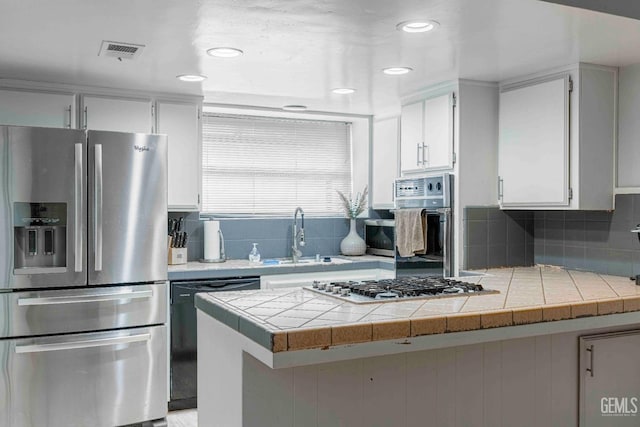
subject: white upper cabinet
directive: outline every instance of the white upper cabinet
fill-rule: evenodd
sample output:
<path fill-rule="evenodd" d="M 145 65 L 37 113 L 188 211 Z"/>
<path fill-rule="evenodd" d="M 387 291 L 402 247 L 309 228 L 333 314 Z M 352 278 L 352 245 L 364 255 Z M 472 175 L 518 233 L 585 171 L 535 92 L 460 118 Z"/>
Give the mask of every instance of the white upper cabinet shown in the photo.
<path fill-rule="evenodd" d="M 445 94 L 429 98 L 425 100 L 403 106 L 401 114 L 401 140 L 400 149 L 401 163 L 400 167 L 403 174 L 421 172 L 433 170 L 444 170 L 453 168 L 454 124 L 454 116 L 455 96 L 453 91 Z"/>
<path fill-rule="evenodd" d="M 46 92 L 12 89 L 0 89 L 0 124 L 5 125 L 32 126 L 62 128 L 72 128 L 76 127 L 75 116 L 76 96 L 71 93 Z"/>
<path fill-rule="evenodd" d="M 581 64 L 547 75 L 531 77 L 501 86 L 499 113 L 498 186 L 500 206 L 505 209 L 562 209 L 605 210 L 613 208 L 613 159 L 616 128 L 616 117 L 617 71 L 611 68 Z"/>
<path fill-rule="evenodd" d="M 569 202 L 569 98 L 570 80 L 567 74 L 553 79 L 506 90 L 500 94 L 499 192 L 500 201 L 504 207 L 523 205 L 558 206 L 568 206 Z"/>
<path fill-rule="evenodd" d="M 169 210 L 180 211 L 198 211 L 200 207 L 201 178 L 202 174 L 201 163 L 201 134 L 200 103 L 186 103 L 167 101 L 157 101 L 157 133 L 168 135 L 168 200 Z"/>
<path fill-rule="evenodd" d="M 85 129 L 140 133 L 154 133 L 153 121 L 152 100 L 143 98 L 131 98 L 90 95 L 82 95 L 81 127 Z"/>
<path fill-rule="evenodd" d="M 398 174 L 398 153 L 399 131 L 399 117 L 392 117 L 373 121 L 372 173 L 371 207 L 375 209 L 386 209 L 394 207 L 394 181 Z"/>

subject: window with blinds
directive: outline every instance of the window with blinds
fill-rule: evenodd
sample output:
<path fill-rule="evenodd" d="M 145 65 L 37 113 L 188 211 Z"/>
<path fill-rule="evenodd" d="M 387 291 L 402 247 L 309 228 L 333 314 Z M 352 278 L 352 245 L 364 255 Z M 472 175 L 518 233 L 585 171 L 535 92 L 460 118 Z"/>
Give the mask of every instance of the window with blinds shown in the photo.
<path fill-rule="evenodd" d="M 351 132 L 350 123 L 249 116 L 224 115 L 205 113 L 203 117 L 203 200 L 202 209 L 204 213 L 283 215 L 291 215 L 298 206 L 303 208 L 306 214 L 327 215 L 342 215 L 342 205 L 336 189 L 348 195 L 351 191 L 352 176 L 351 155 Z"/>

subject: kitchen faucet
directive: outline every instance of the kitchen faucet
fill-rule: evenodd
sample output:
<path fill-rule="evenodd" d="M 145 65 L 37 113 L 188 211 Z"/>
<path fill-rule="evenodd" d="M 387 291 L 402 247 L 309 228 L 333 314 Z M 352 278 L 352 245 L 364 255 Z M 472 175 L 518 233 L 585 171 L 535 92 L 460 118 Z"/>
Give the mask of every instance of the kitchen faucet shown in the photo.
<path fill-rule="evenodd" d="M 298 235 L 300 240 L 299 243 L 300 247 L 305 247 L 304 224 L 304 212 L 301 207 L 297 207 L 294 213 L 294 219 L 292 229 L 292 262 L 296 263 L 301 256 L 302 252 L 298 247 Z M 300 212 L 301 220 L 301 226 L 299 230 L 297 224 L 297 216 Z"/>

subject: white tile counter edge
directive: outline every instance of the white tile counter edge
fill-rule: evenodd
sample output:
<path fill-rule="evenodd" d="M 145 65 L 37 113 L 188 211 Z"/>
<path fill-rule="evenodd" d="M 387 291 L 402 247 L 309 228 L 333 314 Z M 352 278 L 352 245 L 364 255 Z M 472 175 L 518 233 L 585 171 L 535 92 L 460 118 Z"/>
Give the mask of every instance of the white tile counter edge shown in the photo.
<path fill-rule="evenodd" d="M 198 319 L 206 318 L 205 324 L 216 330 L 211 333 L 222 333 L 229 340 L 228 345 L 237 345 L 272 369 L 286 368 L 378 356 L 458 346 L 560 333 L 635 325 L 640 325 L 640 312 L 632 312 L 575 319 L 553 321 L 514 326 L 502 327 L 461 332 L 447 333 L 381 341 L 376 341 L 330 347 L 325 349 L 309 349 L 274 353 L 242 334 L 198 309 Z"/>

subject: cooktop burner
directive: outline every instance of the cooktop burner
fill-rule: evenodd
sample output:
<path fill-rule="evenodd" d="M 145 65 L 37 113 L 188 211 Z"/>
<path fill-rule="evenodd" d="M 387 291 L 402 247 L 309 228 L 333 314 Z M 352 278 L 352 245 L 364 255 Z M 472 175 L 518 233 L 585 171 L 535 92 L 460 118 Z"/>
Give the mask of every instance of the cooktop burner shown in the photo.
<path fill-rule="evenodd" d="M 463 294 L 472 295 L 498 293 L 498 291 L 484 289 L 481 284 L 470 283 L 452 279 L 437 277 L 408 276 L 395 279 L 386 279 L 374 281 L 322 282 L 314 282 L 313 286 L 304 288 L 320 293 L 356 303 L 367 303 L 404 300 L 409 299 L 437 298 L 449 296 L 459 296 Z"/>

